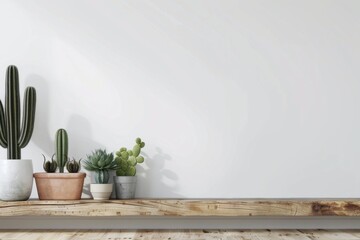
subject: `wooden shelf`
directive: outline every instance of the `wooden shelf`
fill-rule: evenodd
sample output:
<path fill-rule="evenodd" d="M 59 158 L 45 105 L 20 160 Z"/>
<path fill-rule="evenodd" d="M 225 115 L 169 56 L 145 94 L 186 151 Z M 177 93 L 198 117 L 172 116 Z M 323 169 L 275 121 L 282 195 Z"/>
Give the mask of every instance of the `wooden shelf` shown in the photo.
<path fill-rule="evenodd" d="M 134 199 L 132 200 L 118 200 L 98 201 L 90 200 L 68 201 L 43 201 L 35 200 L 15 202 L 0 202 L 0 216 L 79 216 L 83 217 L 126 216 L 161 216 L 208 217 L 239 217 L 258 216 L 285 217 L 334 216 L 360 216 L 360 199 L 330 199 L 326 200 L 322 199 L 182 199 Z"/>

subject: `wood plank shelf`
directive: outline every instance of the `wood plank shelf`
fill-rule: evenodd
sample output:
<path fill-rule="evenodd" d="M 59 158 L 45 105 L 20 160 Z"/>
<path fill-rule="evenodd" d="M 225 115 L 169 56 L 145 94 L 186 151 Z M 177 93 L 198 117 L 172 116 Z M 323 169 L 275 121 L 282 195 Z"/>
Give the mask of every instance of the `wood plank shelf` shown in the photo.
<path fill-rule="evenodd" d="M 46 201 L 34 200 L 14 202 L 0 202 L 0 217 L 19 216 L 63 216 L 86 217 L 125 216 L 172 216 L 195 217 L 247 217 L 251 216 L 292 217 L 327 216 L 339 216 L 360 217 L 360 199 L 253 199 L 133 199 L 131 200 L 114 200 L 100 201 L 90 200 L 68 201 Z"/>

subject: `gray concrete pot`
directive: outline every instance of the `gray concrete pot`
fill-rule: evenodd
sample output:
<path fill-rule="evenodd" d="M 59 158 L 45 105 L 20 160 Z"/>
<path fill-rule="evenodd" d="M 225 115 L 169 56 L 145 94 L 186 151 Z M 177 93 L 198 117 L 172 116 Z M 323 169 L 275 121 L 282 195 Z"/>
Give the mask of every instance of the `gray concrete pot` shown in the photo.
<path fill-rule="evenodd" d="M 117 199 L 131 199 L 135 197 L 136 183 L 137 179 L 136 176 L 115 176 L 113 177 L 114 181 L 116 196 Z"/>
<path fill-rule="evenodd" d="M 7 160 L 0 159 L 0 200 L 9 201 L 20 201 L 29 199 L 32 190 L 33 180 L 33 169 L 32 160 Z"/>

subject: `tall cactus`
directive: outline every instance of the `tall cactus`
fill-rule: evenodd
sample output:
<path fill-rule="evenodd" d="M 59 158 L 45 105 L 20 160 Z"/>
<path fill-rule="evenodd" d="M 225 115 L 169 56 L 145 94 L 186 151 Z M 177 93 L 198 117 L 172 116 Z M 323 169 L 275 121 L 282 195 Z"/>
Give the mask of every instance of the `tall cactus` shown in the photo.
<path fill-rule="evenodd" d="M 56 133 L 56 156 L 57 164 L 59 168 L 59 172 L 62 173 L 64 172 L 64 168 L 68 159 L 68 136 L 66 130 L 62 129 L 59 129 Z"/>
<path fill-rule="evenodd" d="M 7 148 L 7 155 L 8 159 L 21 159 L 21 148 L 24 148 L 29 142 L 33 132 L 35 116 L 36 102 L 36 90 L 32 87 L 28 87 L 25 89 L 22 124 L 20 129 L 20 104 L 19 81 L 19 75 L 16 66 L 11 65 L 7 68 L 6 77 L 5 111 L 4 110 L 2 102 L 0 100 L 0 145 L 5 148 Z"/>

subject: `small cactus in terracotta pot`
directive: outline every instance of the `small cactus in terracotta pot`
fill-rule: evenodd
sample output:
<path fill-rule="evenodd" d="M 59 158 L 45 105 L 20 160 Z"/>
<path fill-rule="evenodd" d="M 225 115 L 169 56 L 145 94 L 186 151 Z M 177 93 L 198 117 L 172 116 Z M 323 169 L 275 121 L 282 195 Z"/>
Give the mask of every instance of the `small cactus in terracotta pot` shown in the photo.
<path fill-rule="evenodd" d="M 80 168 L 80 161 L 82 160 L 76 161 L 75 159 L 71 160 L 68 159 L 68 136 L 66 130 L 60 128 L 56 133 L 56 153 L 52 156 L 51 160 L 47 160 L 43 154 L 44 160 L 43 167 L 46 173 L 35 173 L 34 176 L 40 200 L 79 200 L 83 189 L 84 179 L 87 174 L 79 172 Z M 64 173 L 64 169 L 66 167 L 68 173 Z M 59 172 L 55 173 L 58 168 Z"/>

